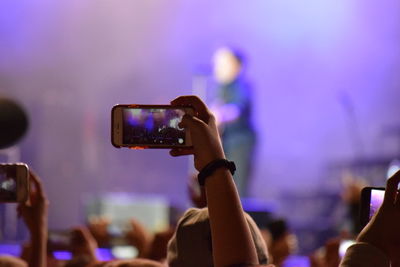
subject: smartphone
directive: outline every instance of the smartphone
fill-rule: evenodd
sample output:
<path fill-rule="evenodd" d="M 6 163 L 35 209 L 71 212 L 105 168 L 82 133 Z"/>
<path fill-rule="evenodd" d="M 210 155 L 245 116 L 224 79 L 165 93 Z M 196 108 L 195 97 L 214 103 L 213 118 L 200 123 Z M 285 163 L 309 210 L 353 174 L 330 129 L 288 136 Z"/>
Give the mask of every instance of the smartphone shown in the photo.
<path fill-rule="evenodd" d="M 29 192 L 29 170 L 27 165 L 23 163 L 15 163 L 13 164 L 0 164 L 0 202 L 24 202 L 28 200 Z"/>
<path fill-rule="evenodd" d="M 375 187 L 364 187 L 361 193 L 361 199 L 360 218 L 360 222 L 363 229 L 371 219 L 376 212 L 377 212 L 383 201 L 385 192 L 385 188 Z"/>
<path fill-rule="evenodd" d="M 138 105 L 132 104 L 130 105 L 115 105 L 112 109 L 111 142 L 117 148 L 125 147 L 137 149 L 152 148 L 162 148 L 191 147 L 192 145 L 189 130 L 181 128 L 178 125 L 185 114 L 194 115 L 194 110 L 190 107 L 179 107 L 167 105 Z"/>

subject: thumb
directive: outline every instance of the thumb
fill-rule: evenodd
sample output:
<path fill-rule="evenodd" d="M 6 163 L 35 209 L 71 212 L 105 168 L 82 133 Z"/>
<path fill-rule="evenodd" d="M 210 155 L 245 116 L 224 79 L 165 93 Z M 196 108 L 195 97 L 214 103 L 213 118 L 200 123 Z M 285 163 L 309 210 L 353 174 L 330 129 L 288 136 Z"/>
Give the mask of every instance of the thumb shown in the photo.
<path fill-rule="evenodd" d="M 203 127 L 207 125 L 201 120 L 196 117 L 186 114 L 182 117 L 181 123 L 180 121 L 179 126 L 179 127 L 188 128 L 192 130 L 198 129 L 201 127 Z"/>

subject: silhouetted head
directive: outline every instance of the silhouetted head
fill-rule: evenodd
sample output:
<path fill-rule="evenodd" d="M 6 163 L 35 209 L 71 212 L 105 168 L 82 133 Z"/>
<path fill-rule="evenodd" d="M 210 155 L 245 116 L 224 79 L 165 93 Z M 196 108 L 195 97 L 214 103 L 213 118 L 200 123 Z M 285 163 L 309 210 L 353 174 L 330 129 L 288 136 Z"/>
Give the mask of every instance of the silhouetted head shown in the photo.
<path fill-rule="evenodd" d="M 192 266 L 214 266 L 213 261 L 211 230 L 209 221 L 208 208 L 198 209 L 192 208 L 187 210 L 178 223 L 175 234 L 174 235 L 169 242 L 167 256 L 168 263 L 170 267 Z M 245 217 L 248 224 L 257 253 L 258 259 L 260 264 L 266 264 L 268 260 L 268 254 L 266 245 L 258 228 L 252 218 L 245 212 Z"/>
<path fill-rule="evenodd" d="M 14 101 L 10 99 L 4 98 L 0 98 L 0 149 L 6 148 L 16 144 L 26 133 L 29 125 L 27 115 L 23 108 L 19 104 Z"/>

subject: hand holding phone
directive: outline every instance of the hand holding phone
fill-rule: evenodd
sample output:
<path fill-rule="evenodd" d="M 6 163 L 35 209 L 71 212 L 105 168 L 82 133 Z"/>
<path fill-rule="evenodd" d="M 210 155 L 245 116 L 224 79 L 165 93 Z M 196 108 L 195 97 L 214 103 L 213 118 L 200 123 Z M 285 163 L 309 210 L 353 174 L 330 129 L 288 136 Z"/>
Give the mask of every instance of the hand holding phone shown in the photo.
<path fill-rule="evenodd" d="M 199 170 L 203 169 L 207 164 L 216 159 L 224 159 L 225 157 L 218 131 L 215 118 L 202 100 L 196 96 L 181 96 L 170 102 L 174 106 L 192 106 L 196 112 L 196 116 L 184 116 L 180 124 L 183 128 L 191 130 L 190 131 L 193 148 L 173 148 L 170 153 L 173 156 L 177 156 L 194 154 L 195 168 Z"/>
<path fill-rule="evenodd" d="M 392 263 L 395 262 L 400 263 L 400 243 L 399 244 L 400 236 L 400 194 L 398 190 L 398 186 L 400 182 L 400 170 L 398 172 L 388 179 L 382 204 L 375 215 L 373 216 L 371 220 L 361 232 L 356 240 L 359 242 L 364 242 L 372 245 L 379 249 L 389 257 Z"/>
<path fill-rule="evenodd" d="M 29 184 L 33 186 L 33 187 L 29 195 L 29 201 L 20 203 L 17 209 L 19 214 L 23 219 L 30 232 L 32 251 L 30 258 L 26 260 L 33 265 L 31 266 L 45 266 L 46 264 L 47 247 L 48 225 L 48 206 L 49 204 L 39 177 L 31 171 L 29 173 Z"/>
<path fill-rule="evenodd" d="M 72 253 L 75 257 L 84 256 L 91 260 L 89 262 L 93 262 L 97 261 L 96 252 L 97 248 L 98 250 L 98 245 L 96 241 L 90 232 L 86 227 L 80 227 L 76 227 L 71 231 L 70 236 L 70 246 Z"/>
<path fill-rule="evenodd" d="M 385 188 L 375 187 L 366 187 L 362 189 L 361 194 L 360 220 L 361 226 L 363 229 L 376 213 L 382 204 L 384 197 L 385 192 Z"/>
<path fill-rule="evenodd" d="M 34 187 L 30 190 L 29 199 L 27 203 L 24 202 L 19 204 L 18 209 L 19 214 L 24 220 L 30 232 L 35 234 L 40 231 L 47 230 L 47 224 L 48 206 L 49 204 L 40 179 L 36 174 L 29 170 L 29 184 Z"/>

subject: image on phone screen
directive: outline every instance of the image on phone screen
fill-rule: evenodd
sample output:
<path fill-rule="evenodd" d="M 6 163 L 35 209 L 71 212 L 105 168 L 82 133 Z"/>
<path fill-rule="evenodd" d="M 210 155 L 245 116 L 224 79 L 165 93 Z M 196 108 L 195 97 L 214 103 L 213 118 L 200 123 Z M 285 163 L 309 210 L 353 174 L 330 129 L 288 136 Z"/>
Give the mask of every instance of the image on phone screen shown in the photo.
<path fill-rule="evenodd" d="M 123 143 L 128 144 L 147 145 L 147 144 L 171 146 L 178 145 L 185 145 L 185 130 L 178 126 L 185 112 L 183 109 L 174 109 L 158 108 L 154 109 L 132 108 L 125 108 L 123 111 Z"/>
<path fill-rule="evenodd" d="M 0 169 L 0 202 L 13 202 L 17 200 L 17 183 L 16 179 L 17 175 L 17 170 L 14 166 L 10 165 L 8 166 L 2 166 Z"/>
<path fill-rule="evenodd" d="M 369 215 L 369 221 L 373 216 L 376 212 L 377 212 L 383 201 L 385 191 L 381 190 L 372 189 L 371 192 L 370 204 Z"/>

